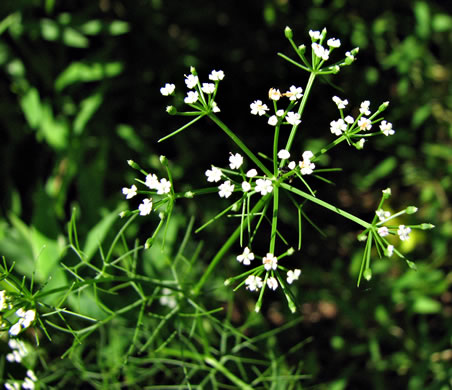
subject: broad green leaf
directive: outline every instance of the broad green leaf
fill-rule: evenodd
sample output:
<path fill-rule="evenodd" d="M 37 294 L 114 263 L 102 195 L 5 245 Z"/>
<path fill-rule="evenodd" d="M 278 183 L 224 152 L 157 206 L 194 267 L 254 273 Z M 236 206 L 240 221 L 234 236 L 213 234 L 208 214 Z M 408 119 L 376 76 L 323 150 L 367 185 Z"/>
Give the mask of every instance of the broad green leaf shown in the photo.
<path fill-rule="evenodd" d="M 123 66 L 121 62 L 92 63 L 76 62 L 72 62 L 59 76 L 55 82 L 55 88 L 60 91 L 69 85 L 79 82 L 89 82 L 101 80 L 108 77 L 112 77 L 116 76 L 122 72 Z"/>
<path fill-rule="evenodd" d="M 65 27 L 63 31 L 63 42 L 67 45 L 72 47 L 81 48 L 85 48 L 89 46 L 89 40 L 82 34 L 76 30 L 70 27 Z"/>
<path fill-rule="evenodd" d="M 42 105 L 42 116 L 39 130 L 39 134 L 43 137 L 48 144 L 55 149 L 64 149 L 67 147 L 68 137 L 69 130 L 68 125 L 62 118 L 60 119 L 55 118 L 50 104 L 47 103 Z"/>
<path fill-rule="evenodd" d="M 413 303 L 413 311 L 420 314 L 432 314 L 439 313 L 441 310 L 441 306 L 440 302 L 429 297 L 423 296 L 418 296 L 420 297 L 416 297 Z"/>
<path fill-rule="evenodd" d="M 116 20 L 111 23 L 109 27 L 109 31 L 111 34 L 112 35 L 120 35 L 124 34 L 128 32 L 130 28 L 129 27 L 129 23 L 122 21 L 120 21 Z"/>
<path fill-rule="evenodd" d="M 35 87 L 31 87 L 26 93 L 20 100 L 20 104 L 23 112 L 27 121 L 32 128 L 37 128 L 41 121 L 42 112 L 40 98 L 39 93 Z"/>
<path fill-rule="evenodd" d="M 101 104 L 103 100 L 103 93 L 98 92 L 83 100 L 80 105 L 80 110 L 75 118 L 74 123 L 74 131 L 76 135 L 80 135 L 83 131 L 88 121 L 90 120 Z"/>

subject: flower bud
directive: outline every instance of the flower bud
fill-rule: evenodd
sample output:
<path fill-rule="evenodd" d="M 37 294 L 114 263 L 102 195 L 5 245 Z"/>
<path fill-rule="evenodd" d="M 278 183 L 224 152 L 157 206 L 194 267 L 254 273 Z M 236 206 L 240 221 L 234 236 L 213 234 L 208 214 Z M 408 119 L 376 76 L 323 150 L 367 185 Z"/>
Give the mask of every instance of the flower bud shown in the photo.
<path fill-rule="evenodd" d="M 386 110 L 387 106 L 388 108 L 389 102 L 390 101 L 387 101 L 383 103 L 379 106 L 378 111 L 381 112 L 385 110 Z"/>
<path fill-rule="evenodd" d="M 194 193 L 191 191 L 187 191 L 186 193 L 185 191 L 184 197 L 187 198 L 192 198 L 194 197 Z"/>
<path fill-rule="evenodd" d="M 300 54 L 304 54 L 306 50 L 306 46 L 303 44 L 299 46 L 298 49 L 298 50 Z"/>
<path fill-rule="evenodd" d="M 195 76 L 197 75 L 197 73 L 195 67 L 191 66 L 190 69 L 191 74 Z"/>
<path fill-rule="evenodd" d="M 287 254 L 287 255 L 291 256 L 295 251 L 293 247 L 292 247 L 288 249 Z"/>
<path fill-rule="evenodd" d="M 370 268 L 366 268 L 368 269 L 365 269 L 363 273 L 363 277 L 368 281 L 371 280 L 372 276 L 372 272 Z"/>
<path fill-rule="evenodd" d="M 408 206 L 405 210 L 406 213 L 409 214 L 413 214 L 417 212 L 418 208 L 414 206 Z"/>
<path fill-rule="evenodd" d="M 391 190 L 392 189 L 388 188 L 382 191 L 383 195 L 384 200 L 385 199 L 388 199 L 391 195 Z"/>
<path fill-rule="evenodd" d="M 141 167 L 136 163 L 132 160 L 127 160 L 128 165 L 135 169 L 140 170 L 141 170 Z"/>
<path fill-rule="evenodd" d="M 293 33 L 290 27 L 286 26 L 284 32 L 286 38 L 290 40 L 291 39 L 293 38 Z"/>
<path fill-rule="evenodd" d="M 177 114 L 177 109 L 173 106 L 167 106 L 166 108 L 166 112 L 171 115 L 173 115 Z"/>
<path fill-rule="evenodd" d="M 360 241 L 361 242 L 366 240 L 367 238 L 367 234 L 363 232 L 364 233 L 360 233 L 357 237 L 358 241 Z"/>
<path fill-rule="evenodd" d="M 165 166 L 167 166 L 168 162 L 168 161 L 166 157 L 167 156 L 161 155 L 159 158 L 161 164 Z"/>
<path fill-rule="evenodd" d="M 435 225 L 427 223 L 424 223 L 420 225 L 421 230 L 430 230 L 436 227 L 435 226 Z"/>

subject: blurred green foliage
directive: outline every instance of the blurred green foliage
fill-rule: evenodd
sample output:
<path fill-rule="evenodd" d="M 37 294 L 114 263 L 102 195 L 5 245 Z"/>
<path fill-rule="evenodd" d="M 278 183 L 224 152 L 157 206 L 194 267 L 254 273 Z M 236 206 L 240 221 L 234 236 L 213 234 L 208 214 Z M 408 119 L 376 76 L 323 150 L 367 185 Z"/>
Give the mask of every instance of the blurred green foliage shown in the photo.
<path fill-rule="evenodd" d="M 346 173 L 335 178 L 337 192 L 320 184 L 319 191 L 325 199 L 362 216 L 372 214 L 382 189 L 391 186 L 393 209 L 413 205 L 420 207 L 416 218 L 436 224 L 435 230 L 415 235 L 402 249 L 419 265 L 416 273 L 400 262 L 374 260 L 374 278 L 359 290 L 354 286 L 361 256 L 354 226 L 337 219 L 327 219 L 313 207 L 308 215 L 328 234 L 325 240 L 315 232 L 306 231 L 302 251 L 293 261 L 305 274 L 299 286 L 300 314 L 294 318 L 275 300 L 268 300 L 260 317 L 250 312 L 250 294 L 237 293 L 233 299 L 222 281 L 236 271 L 233 255 L 225 258 L 206 295 L 207 310 L 229 305 L 232 326 L 256 336 L 290 323 L 290 330 L 270 337 L 258 347 L 270 361 L 279 362 L 287 374 L 308 374 L 295 386 L 337 390 L 350 388 L 449 389 L 452 385 L 452 293 L 451 248 L 452 226 L 452 129 L 451 58 L 452 18 L 443 1 L 389 1 L 367 2 L 348 0 L 216 2 L 196 0 L 191 2 L 110 0 L 69 2 L 4 0 L 0 6 L 0 176 L 3 190 L 0 196 L 0 254 L 16 264 L 16 271 L 50 288 L 70 280 L 59 264 L 73 264 L 75 255 L 69 248 L 67 224 L 74 208 L 81 248 L 87 262 L 100 259 L 99 247 L 108 248 L 120 226 L 115 217 L 124 206 L 120 190 L 134 178 L 125 160 L 131 158 L 150 170 L 159 171 L 158 155 L 165 154 L 172 162 L 176 183 L 197 185 L 204 182 L 203 171 L 229 151 L 230 144 L 203 122 L 179 138 L 157 145 L 155 141 L 176 127 L 165 111 L 165 101 L 157 91 L 166 82 L 180 82 L 192 64 L 201 72 L 222 68 L 226 74 L 218 100 L 224 119 L 254 149 L 261 151 L 263 132 L 249 116 L 249 102 L 264 97 L 271 86 L 303 85 L 307 81 L 275 55 L 290 50 L 282 30 L 289 24 L 298 42 L 307 42 L 307 30 L 325 27 L 347 47 L 360 46 L 358 62 L 315 88 L 304 119 L 311 143 L 324 144 L 330 138 L 328 123 L 338 116 L 330 95 L 346 96 L 354 107 L 367 98 L 375 106 L 389 99 L 388 119 L 394 124 L 396 135 L 367 143 L 364 152 L 334 150 L 326 164 L 343 168 Z M 120 378 L 146 376 L 141 383 L 184 383 L 184 368 L 164 368 L 168 361 L 140 360 L 124 365 L 122 357 L 129 346 L 131 325 L 120 317 L 100 330 L 100 340 L 93 334 L 64 361 L 57 356 L 72 345 L 72 336 L 55 335 L 56 351 L 49 345 L 45 359 L 49 386 L 77 378 L 79 387 L 86 382 L 97 388 L 107 388 Z M 191 278 L 196 280 L 228 230 L 228 224 L 220 224 L 189 239 L 197 255 Z M 185 201 L 176 209 L 178 224 L 187 225 L 186 215 L 194 214 L 198 226 L 216 212 L 211 199 L 198 203 Z M 178 322 L 168 319 L 168 329 L 155 339 L 162 344 L 167 337 L 194 352 L 202 342 L 178 331 Z M 159 248 L 140 254 L 146 276 L 165 272 Z M 126 229 L 124 240 L 144 239 L 156 221 L 143 219 Z M 204 336 L 213 348 L 220 348 L 222 329 L 213 319 L 205 322 Z M 88 294 L 70 304 L 83 311 L 92 306 L 93 296 Z M 168 233 L 169 247 L 183 235 L 179 226 Z M 227 356 L 259 359 L 232 347 Z M 238 364 L 235 375 L 246 379 L 245 369 Z M 290 229 L 292 214 L 280 211 Z M 149 318 L 146 324 L 150 329 L 162 322 Z M 303 346 L 287 355 L 283 354 L 302 342 Z M 202 374 L 190 377 L 196 384 Z M 102 385 L 101 374 L 108 377 Z M 165 260 L 174 259 L 174 251 Z"/>

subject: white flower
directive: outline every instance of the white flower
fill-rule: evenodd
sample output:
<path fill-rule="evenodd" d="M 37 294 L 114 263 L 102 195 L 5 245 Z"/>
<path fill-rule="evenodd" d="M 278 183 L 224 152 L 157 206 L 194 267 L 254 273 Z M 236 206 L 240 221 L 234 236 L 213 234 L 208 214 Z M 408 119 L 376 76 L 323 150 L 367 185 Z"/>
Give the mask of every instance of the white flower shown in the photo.
<path fill-rule="evenodd" d="M 236 258 L 239 262 L 244 264 L 245 265 L 250 265 L 251 261 L 254 260 L 254 253 L 250 251 L 251 250 L 247 247 L 245 247 L 243 252 L 242 254 L 237 256 Z"/>
<path fill-rule="evenodd" d="M 262 287 L 262 280 L 259 276 L 249 275 L 245 281 L 246 287 L 248 289 L 251 291 L 257 291 L 258 289 Z"/>
<path fill-rule="evenodd" d="M 335 135 L 339 136 L 347 129 L 347 125 L 345 124 L 344 120 L 340 118 L 336 121 L 334 121 L 330 122 L 330 129 L 331 133 L 335 134 Z"/>
<path fill-rule="evenodd" d="M 212 71 L 209 76 L 209 79 L 213 81 L 218 81 L 223 80 L 224 76 L 225 76 L 223 71 L 221 69 L 220 71 L 212 70 Z"/>
<path fill-rule="evenodd" d="M 376 211 L 376 214 L 380 221 L 384 221 L 386 219 L 390 217 L 391 213 L 389 211 L 385 211 L 382 209 L 380 209 Z"/>
<path fill-rule="evenodd" d="M 358 121 L 358 126 L 359 126 L 361 130 L 365 131 L 366 130 L 370 130 L 372 126 L 370 120 L 365 117 L 361 117 Z"/>
<path fill-rule="evenodd" d="M 9 330 L 9 334 L 12 336 L 17 336 L 20 332 L 22 328 L 21 324 L 22 323 L 18 322 L 11 326 Z"/>
<path fill-rule="evenodd" d="M 290 163 L 289 161 L 288 168 L 291 170 L 295 169 L 296 166 L 296 162 L 295 161 L 291 161 Z"/>
<path fill-rule="evenodd" d="M 234 156 L 231 152 L 231 156 L 229 158 L 230 163 L 229 165 L 231 169 L 239 169 L 243 163 L 243 157 L 238 153 L 237 152 Z"/>
<path fill-rule="evenodd" d="M 280 100 L 281 94 L 279 89 L 270 88 L 268 95 L 269 95 L 269 99 L 276 101 Z"/>
<path fill-rule="evenodd" d="M 384 189 L 386 190 L 382 190 L 383 195 L 387 198 L 390 196 L 391 196 L 391 189 L 389 188 Z"/>
<path fill-rule="evenodd" d="M 231 195 L 234 190 L 234 184 L 231 184 L 230 180 L 226 181 L 218 187 L 219 189 L 219 196 L 222 197 L 227 198 Z"/>
<path fill-rule="evenodd" d="M 256 169 L 252 168 L 254 169 L 250 169 L 246 174 L 247 177 L 251 178 L 255 177 L 258 173 Z"/>
<path fill-rule="evenodd" d="M 347 58 L 348 58 L 353 61 L 355 60 L 355 58 L 353 54 L 350 53 L 352 52 L 347 51 L 345 54 Z"/>
<path fill-rule="evenodd" d="M 143 216 L 150 214 L 152 210 L 152 200 L 151 198 L 147 198 L 143 200 L 143 201 L 139 206 L 140 215 Z"/>
<path fill-rule="evenodd" d="M 188 88 L 191 89 L 195 87 L 197 85 L 198 81 L 198 77 L 192 74 L 188 75 L 190 76 L 186 76 L 185 82 Z"/>
<path fill-rule="evenodd" d="M 23 327 L 24 328 L 28 328 L 36 318 L 36 311 L 31 309 L 26 311 L 23 316 L 22 321 L 19 321 Z"/>
<path fill-rule="evenodd" d="M 293 270 L 289 270 L 287 273 L 287 279 L 286 279 L 288 284 L 292 284 L 294 280 L 298 280 L 299 277 L 301 273 L 301 270 L 299 269 L 295 269 Z"/>
<path fill-rule="evenodd" d="M 33 371 L 29 369 L 28 371 L 27 369 L 26 375 L 33 381 L 37 381 L 37 378 Z"/>
<path fill-rule="evenodd" d="M 327 45 L 333 48 L 339 48 L 341 45 L 341 43 L 339 39 L 333 38 L 329 38 L 327 42 Z"/>
<path fill-rule="evenodd" d="M 402 241 L 408 240 L 409 239 L 409 235 L 411 231 L 411 228 L 404 225 L 400 225 L 398 229 L 397 233 Z"/>
<path fill-rule="evenodd" d="M 300 87 L 296 87 L 293 85 L 292 85 L 289 90 L 284 95 L 287 97 L 289 97 L 289 100 L 294 101 L 301 99 L 301 98 L 303 95 L 303 89 Z"/>
<path fill-rule="evenodd" d="M 247 192 L 251 190 L 251 184 L 249 182 L 243 181 L 241 187 L 242 185 L 242 188 L 243 192 Z"/>
<path fill-rule="evenodd" d="M 286 118 L 287 122 L 295 126 L 296 125 L 297 125 L 301 122 L 300 118 L 300 114 L 292 112 L 288 112 Z"/>
<path fill-rule="evenodd" d="M 278 158 L 282 159 L 286 159 L 290 158 L 290 154 L 287 150 L 283 149 L 281 149 L 278 153 Z"/>
<path fill-rule="evenodd" d="M 310 162 L 309 160 L 302 160 L 304 161 L 299 161 L 300 171 L 302 175 L 307 175 L 312 174 L 314 169 L 315 169 L 315 164 Z"/>
<path fill-rule="evenodd" d="M 145 184 L 148 188 L 153 189 L 157 189 L 159 185 L 159 181 L 157 176 L 154 174 L 148 174 L 146 177 Z"/>
<path fill-rule="evenodd" d="M 349 115 L 345 117 L 344 120 L 344 121 L 350 125 L 354 123 L 354 118 L 351 116 Z"/>
<path fill-rule="evenodd" d="M 319 44 L 315 43 L 311 43 L 313 44 L 311 45 L 315 55 L 318 57 L 323 59 L 324 60 L 328 60 L 329 56 L 329 51 Z"/>
<path fill-rule="evenodd" d="M 395 132 L 392 128 L 392 123 L 390 123 L 385 120 L 383 121 L 382 121 L 380 125 L 380 129 L 385 136 L 393 135 Z"/>
<path fill-rule="evenodd" d="M 304 151 L 302 155 L 303 160 L 309 160 L 313 158 L 314 156 L 313 152 L 308 150 L 306 151 Z"/>
<path fill-rule="evenodd" d="M 5 290 L 1 290 L 0 293 L 0 312 L 6 310 L 8 307 L 6 291 Z"/>
<path fill-rule="evenodd" d="M 384 226 L 379 228 L 378 229 L 377 231 L 380 236 L 383 237 L 387 236 L 389 233 L 388 227 Z"/>
<path fill-rule="evenodd" d="M 267 280 L 267 286 L 272 290 L 276 290 L 277 286 L 278 288 L 278 283 L 276 279 L 277 278 L 271 277 L 270 276 Z"/>
<path fill-rule="evenodd" d="M 212 112 L 217 113 L 221 111 L 216 102 L 214 101 L 213 100 L 211 104 L 212 108 Z"/>
<path fill-rule="evenodd" d="M 272 126 L 276 126 L 278 122 L 278 119 L 276 115 L 272 115 L 272 117 L 271 115 L 268 121 L 268 124 Z"/>
<path fill-rule="evenodd" d="M 171 95 L 174 91 L 175 89 L 175 85 L 173 84 L 166 83 L 164 87 L 160 88 L 160 91 L 163 96 L 167 96 Z"/>
<path fill-rule="evenodd" d="M 19 390 L 20 388 L 20 386 L 18 382 L 5 382 L 5 388 L 8 390 Z"/>
<path fill-rule="evenodd" d="M 35 383 L 29 378 L 27 376 L 24 380 L 24 382 L 22 384 L 22 388 L 26 390 L 34 390 L 35 388 Z"/>
<path fill-rule="evenodd" d="M 283 117 L 285 112 L 285 111 L 281 109 L 276 112 L 276 116 L 281 117 Z"/>
<path fill-rule="evenodd" d="M 339 109 L 343 109 L 348 105 L 348 101 L 347 99 L 341 100 L 339 97 L 335 96 L 332 99 L 336 104 L 338 108 Z"/>
<path fill-rule="evenodd" d="M 303 156 L 303 161 L 299 161 L 300 171 L 302 175 L 305 175 L 312 174 L 314 169 L 315 169 L 315 164 L 310 161 L 314 156 L 313 152 L 308 150 L 303 153 L 302 158 Z"/>
<path fill-rule="evenodd" d="M 159 299 L 159 303 L 163 306 L 168 306 L 166 307 L 172 308 L 176 307 L 177 303 L 177 301 L 173 294 L 173 291 L 167 288 L 163 288 L 161 291 L 162 295 Z"/>
<path fill-rule="evenodd" d="M 137 195 L 137 189 L 136 185 L 132 185 L 130 189 L 125 187 L 123 189 L 122 187 L 122 192 L 125 196 L 126 194 L 126 199 L 130 199 Z"/>
<path fill-rule="evenodd" d="M 370 101 L 366 100 L 361 103 L 359 111 L 364 115 L 369 115 L 372 113 L 369 111 Z"/>
<path fill-rule="evenodd" d="M 309 30 L 309 34 L 310 36 L 313 40 L 317 40 L 321 38 L 321 33 L 322 32 L 318 31 Z"/>
<path fill-rule="evenodd" d="M 187 104 L 195 104 L 199 97 L 199 95 L 197 91 L 189 91 L 187 95 L 184 99 L 184 102 Z"/>
<path fill-rule="evenodd" d="M 251 114 L 261 116 L 265 114 L 265 112 L 269 110 L 269 109 L 266 104 L 263 104 L 261 100 L 257 100 L 250 104 L 251 112 Z"/>
<path fill-rule="evenodd" d="M 272 192 L 273 189 L 271 180 L 265 179 L 257 179 L 256 182 L 255 190 L 256 192 L 260 192 L 262 196 L 266 195 L 268 193 Z"/>
<path fill-rule="evenodd" d="M 394 250 L 394 246 L 392 245 L 388 245 L 386 249 L 386 255 L 387 257 L 391 257 L 393 254 Z"/>
<path fill-rule="evenodd" d="M 215 90 L 215 84 L 211 83 L 203 83 L 201 88 L 204 93 L 208 94 L 212 94 Z"/>
<path fill-rule="evenodd" d="M 165 194 L 170 192 L 171 184 L 172 183 L 165 178 L 162 178 L 159 183 L 157 189 L 157 194 Z"/>
<path fill-rule="evenodd" d="M 222 172 L 219 168 L 212 166 L 212 169 L 210 170 L 206 170 L 205 174 L 207 177 L 207 181 L 210 182 L 217 182 L 221 180 Z"/>
<path fill-rule="evenodd" d="M 267 253 L 267 254 L 263 259 L 263 261 L 264 267 L 266 271 L 275 270 L 277 269 L 277 257 L 276 257 L 271 253 Z"/>

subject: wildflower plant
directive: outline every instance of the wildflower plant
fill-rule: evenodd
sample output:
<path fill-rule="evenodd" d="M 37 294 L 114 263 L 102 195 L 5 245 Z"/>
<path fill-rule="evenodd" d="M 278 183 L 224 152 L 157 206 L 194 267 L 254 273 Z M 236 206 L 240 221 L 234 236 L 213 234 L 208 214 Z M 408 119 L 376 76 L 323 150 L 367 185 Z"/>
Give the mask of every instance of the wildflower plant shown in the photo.
<path fill-rule="evenodd" d="M 295 59 L 278 52 L 280 57 L 310 75 L 305 86 L 293 85 L 286 90 L 271 86 L 267 98 L 259 97 L 251 100 L 250 107 L 251 121 L 267 126 L 273 133 L 272 154 L 268 156 L 253 152 L 239 136 L 218 115 L 223 114 L 215 99 L 225 76 L 222 70 L 213 70 L 205 80 L 193 67 L 185 78 L 186 94 L 182 105 L 169 105 L 165 110 L 171 115 L 194 117 L 190 121 L 159 140 L 161 142 L 170 139 L 204 118 L 212 122 L 233 141 L 236 148 L 224 157 L 225 165 L 203 168 L 208 187 L 177 193 L 177 184 L 173 183 L 170 165 L 164 156 L 160 158 L 168 177 L 159 179 L 155 174 L 146 172 L 134 161 L 128 163 L 142 174 L 131 187 L 125 187 L 122 191 L 127 200 L 140 195 L 143 201 L 136 210 L 123 212 L 122 216 L 137 214 L 144 217 L 159 209 L 160 224 L 156 227 L 156 232 L 169 222 L 175 201 L 181 198 L 196 198 L 212 194 L 229 201 L 229 205 L 195 231 L 198 232 L 225 215 L 238 216 L 238 225 L 213 258 L 198 282 L 192 288 L 193 297 L 198 295 L 214 269 L 237 241 L 242 248 L 242 252 L 235 255 L 236 260 L 244 267 L 244 272 L 226 279 L 225 284 L 236 283 L 235 289 L 243 287 L 258 294 L 255 310 L 259 311 L 262 305 L 265 290 L 282 290 L 292 311 L 296 310 L 295 296 L 289 287 L 301 277 L 302 263 L 292 270 L 285 266 L 286 259 L 297 250 L 301 251 L 302 227 L 305 222 L 318 229 L 304 211 L 306 204 L 313 203 L 356 223 L 362 230 L 358 237 L 365 245 L 358 281 L 359 286 L 363 277 L 368 280 L 372 277 L 370 262 L 375 253 L 380 257 L 395 255 L 405 260 L 410 267 L 414 268 L 414 263 L 410 261 L 388 240 L 389 236 L 397 236 L 403 241 L 408 239 L 411 229 L 431 229 L 434 225 L 392 225 L 390 221 L 405 214 L 413 214 L 418 209 L 412 206 L 392 215 L 383 209 L 383 204 L 391 195 L 390 189 L 383 190 L 382 198 L 372 221 L 366 221 L 321 199 L 313 185 L 312 177 L 329 182 L 325 174 L 342 170 L 336 167 L 318 169 L 316 162 L 319 158 L 344 142 L 360 151 L 368 140 L 376 136 L 392 136 L 395 132 L 391 124 L 382 116 L 390 102 L 382 102 L 376 105 L 367 100 L 361 101 L 356 118 L 349 113 L 349 102 L 345 97 L 332 96 L 330 101 L 338 107 L 338 116 L 330 122 L 331 142 L 318 150 L 305 150 L 300 154 L 293 151 L 294 141 L 309 135 L 309 129 L 303 126 L 303 115 L 315 81 L 321 76 L 338 74 L 343 67 L 352 65 L 360 49 L 356 48 L 338 54 L 339 60 L 332 62 L 332 57 L 341 49 L 340 39 L 327 36 L 327 31 L 309 31 L 310 43 L 297 46 L 294 41 L 292 30 L 287 26 L 284 33 L 295 53 Z M 289 199 L 298 217 L 298 243 L 292 247 L 280 231 L 279 212 L 282 202 Z M 174 95 L 177 86 L 167 82 L 160 90 L 161 94 L 168 97 Z M 257 239 L 268 243 L 268 249 L 262 254 L 252 252 Z M 263 237 L 263 225 L 268 222 L 271 226 L 269 236 Z M 146 241 L 146 247 L 151 247 L 155 234 Z M 288 135 L 281 131 L 288 128 Z"/>

